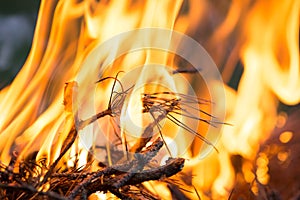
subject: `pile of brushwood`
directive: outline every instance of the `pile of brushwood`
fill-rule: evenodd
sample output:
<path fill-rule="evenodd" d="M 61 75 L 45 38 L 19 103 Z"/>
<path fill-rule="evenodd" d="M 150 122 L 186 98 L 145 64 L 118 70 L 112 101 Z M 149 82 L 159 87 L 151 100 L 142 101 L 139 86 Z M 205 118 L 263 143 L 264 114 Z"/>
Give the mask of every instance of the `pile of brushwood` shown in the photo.
<path fill-rule="evenodd" d="M 58 165 L 67 152 L 74 143 L 78 135 L 78 130 L 104 116 L 113 115 L 116 107 L 111 100 L 108 109 L 87 120 L 81 121 L 75 118 L 74 124 L 64 142 L 58 157 L 54 162 L 47 166 L 41 162 L 36 162 L 35 156 L 18 163 L 18 152 L 12 151 L 10 164 L 6 165 L 0 163 L 0 199 L 7 199 L 87 199 L 92 194 L 96 192 L 101 192 L 105 193 L 109 192 L 122 199 L 159 199 L 144 187 L 142 183 L 152 180 L 164 181 L 170 189 L 176 190 L 180 197 L 184 197 L 178 191 L 168 178 L 169 177 L 181 171 L 184 165 L 184 158 L 169 158 L 164 165 L 157 165 L 151 168 L 147 167 L 160 150 L 166 144 L 161 137 L 152 138 L 152 132 L 158 121 L 166 117 L 166 108 L 161 107 L 164 111 L 156 120 L 145 128 L 144 137 L 138 141 L 131 150 L 135 154 L 129 159 L 125 159 L 113 165 L 109 166 L 102 164 L 98 171 L 91 171 L 90 164 L 95 161 L 88 162 L 86 166 L 79 168 L 70 168 L 62 170 Z M 70 111 L 72 102 L 70 101 L 74 84 L 70 83 L 66 85 L 64 101 L 66 111 Z M 148 146 L 145 145 L 152 139 L 153 142 Z M 149 101 L 147 95 L 144 102 Z M 77 127 L 74 126 L 77 122 Z M 119 97 L 114 99 L 121 99 Z"/>
<path fill-rule="evenodd" d="M 91 172 L 88 167 L 61 172 L 59 170 L 55 170 L 55 166 L 58 162 L 58 160 L 46 169 L 32 161 L 20 163 L 18 167 L 18 172 L 14 172 L 14 161 L 17 158 L 15 154 L 8 166 L 1 166 L 0 177 L 0 195 L 1 199 L 87 199 L 93 193 L 100 191 L 105 193 L 109 191 L 116 196 L 122 199 L 156 199 L 154 195 L 149 192 L 141 183 L 151 180 L 159 180 L 168 182 L 167 178 L 181 171 L 184 164 L 184 159 L 180 158 L 170 158 L 165 165 L 150 169 L 144 169 L 145 165 L 149 163 L 163 145 L 163 141 L 159 138 L 149 146 L 143 149 L 140 153 L 135 155 L 133 159 L 125 161 L 108 167 L 104 166 L 97 171 Z M 47 170 L 43 178 L 38 172 Z M 39 168 L 44 168 L 39 170 Z"/>

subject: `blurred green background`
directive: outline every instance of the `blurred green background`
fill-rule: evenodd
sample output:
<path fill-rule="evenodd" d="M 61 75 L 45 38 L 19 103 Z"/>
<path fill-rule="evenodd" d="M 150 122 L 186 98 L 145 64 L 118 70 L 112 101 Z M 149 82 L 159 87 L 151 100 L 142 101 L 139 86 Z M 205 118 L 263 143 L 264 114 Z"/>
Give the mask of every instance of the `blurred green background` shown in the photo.
<path fill-rule="evenodd" d="M 27 57 L 30 50 L 39 7 L 41 1 L 37 0 L 0 0 L 0 89 L 4 87 L 10 83 L 23 65 Z"/>

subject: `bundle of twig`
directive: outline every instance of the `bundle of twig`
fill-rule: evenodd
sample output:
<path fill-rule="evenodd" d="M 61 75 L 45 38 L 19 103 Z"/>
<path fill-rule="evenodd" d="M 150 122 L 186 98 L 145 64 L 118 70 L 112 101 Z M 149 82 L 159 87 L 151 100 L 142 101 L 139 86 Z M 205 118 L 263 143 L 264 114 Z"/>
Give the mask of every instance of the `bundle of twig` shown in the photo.
<path fill-rule="evenodd" d="M 91 171 L 87 163 L 85 167 L 77 169 L 76 168 L 63 171 L 58 168 L 58 164 L 62 159 L 74 143 L 78 135 L 78 131 L 99 119 L 105 116 L 115 117 L 119 116 L 127 94 L 129 94 L 132 87 L 125 90 L 117 77 L 102 78 L 97 83 L 110 79 L 114 80 L 109 103 L 107 109 L 87 119 L 82 120 L 78 117 L 77 113 L 73 113 L 74 102 L 72 102 L 74 88 L 78 87 L 76 82 L 67 83 L 65 89 L 64 103 L 66 112 L 73 125 L 63 144 L 60 154 L 52 164 L 45 166 L 35 161 L 26 161 L 19 163 L 16 167 L 17 153 L 13 154 L 9 166 L 0 165 L 0 199 L 86 199 L 93 193 L 102 191 L 104 193 L 109 192 L 122 199 L 156 199 L 156 197 L 143 187 L 142 183 L 146 181 L 155 180 L 166 181 L 166 183 L 172 183 L 167 178 L 181 171 L 184 164 L 184 158 L 171 158 L 163 165 L 156 165 L 151 162 L 164 145 L 169 150 L 161 132 L 160 121 L 164 119 L 168 119 L 180 127 L 194 134 L 208 144 L 213 145 L 210 141 L 174 117 L 174 115 L 181 115 L 213 125 L 220 123 L 211 115 L 197 108 L 199 104 L 210 103 L 210 102 L 185 95 L 169 92 L 146 94 L 142 94 L 143 111 L 151 114 L 153 118 L 153 122 L 148 124 L 141 136 L 136 142 L 127 149 L 133 155 L 124 159 L 119 158 L 117 163 L 109 166 L 102 163 L 100 168 L 96 171 Z M 214 120 L 210 121 L 191 115 L 188 111 L 184 109 L 184 106 L 196 109 Z M 121 92 L 114 91 L 117 81 L 121 86 Z M 155 127 L 159 129 L 160 134 L 154 138 L 153 132 Z M 174 185 L 169 187 L 174 189 Z M 193 108 L 193 104 L 197 105 Z"/>
<path fill-rule="evenodd" d="M 64 142 L 60 155 L 51 165 L 47 167 L 34 161 L 25 161 L 20 163 L 16 167 L 17 153 L 13 154 L 10 164 L 8 166 L 0 165 L 0 195 L 1 199 L 87 199 L 89 195 L 98 191 L 106 192 L 109 191 L 118 197 L 124 199 L 156 199 L 140 184 L 146 181 L 153 180 L 161 180 L 177 173 L 183 168 L 184 163 L 184 159 L 180 158 L 170 158 L 165 165 L 159 166 L 152 168 L 145 169 L 145 167 L 155 156 L 164 144 L 160 138 L 157 138 L 150 146 L 146 147 L 146 143 L 141 143 L 136 151 L 132 159 L 110 166 L 105 166 L 97 171 L 91 172 L 87 167 L 66 172 L 61 172 L 57 167 L 58 164 L 73 144 L 75 140 L 78 136 L 77 131 L 87 125 L 104 116 L 113 114 L 112 106 L 109 106 L 107 110 L 96 115 L 89 119 L 81 121 L 75 118 L 73 127 Z M 70 92 L 75 83 L 66 85 L 64 102 L 66 111 L 70 111 L 72 102 L 70 102 Z M 148 131 L 153 129 L 154 124 L 150 124 L 146 129 Z M 75 124 L 76 119 L 79 125 L 76 129 Z M 139 189 L 137 190 L 131 189 L 134 187 Z"/>

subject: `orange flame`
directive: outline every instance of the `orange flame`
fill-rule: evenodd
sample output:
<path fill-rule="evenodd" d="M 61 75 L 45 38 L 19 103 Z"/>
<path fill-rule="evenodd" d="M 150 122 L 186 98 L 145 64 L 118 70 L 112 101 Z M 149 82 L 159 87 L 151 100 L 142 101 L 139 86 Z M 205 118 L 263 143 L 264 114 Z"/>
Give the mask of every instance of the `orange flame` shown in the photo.
<path fill-rule="evenodd" d="M 136 96 L 150 91 L 159 92 L 167 88 L 148 85 L 149 80 L 164 82 L 172 92 L 183 92 L 186 88 L 178 86 L 182 80 L 174 78 L 167 70 L 149 68 L 147 65 L 158 64 L 174 66 L 174 54 L 153 50 L 142 50 L 117 57 L 119 49 L 126 43 L 151 43 L 153 38 L 148 35 L 135 41 L 115 41 L 113 49 L 108 49 L 101 55 L 91 54 L 96 47 L 120 33 L 140 28 L 162 28 L 184 32 L 197 37 L 197 32 L 204 23 L 212 6 L 209 1 L 154 0 L 142 1 L 134 1 L 116 0 L 99 2 L 91 0 L 79 2 L 71 0 L 59 1 L 49 1 L 43 0 L 41 4 L 31 51 L 25 64 L 11 85 L 0 92 L 0 108 L 2 112 L 0 118 L 0 161 L 5 164 L 9 164 L 12 149 L 18 151 L 22 160 L 37 152 L 36 161 L 43 160 L 47 166 L 57 158 L 72 124 L 73 112 L 64 112 L 63 97 L 63 89 L 66 82 L 76 80 L 82 93 L 77 94 L 78 101 L 90 102 L 90 98 L 95 98 L 97 112 L 103 110 L 108 103 L 113 82 L 105 82 L 95 89 L 96 96 L 88 97 L 89 87 L 97 77 L 93 72 L 101 66 L 107 67 L 102 76 L 114 76 L 120 71 L 131 71 L 137 66 L 144 66 L 138 74 L 137 85 L 143 84 L 143 88 L 134 88 L 134 92 L 124 103 L 121 116 L 122 122 L 128 125 L 127 120 L 133 116 L 137 127 L 142 127 L 150 121 L 152 116 L 141 114 L 142 102 Z M 276 1 L 241 1 L 233 0 L 220 21 L 207 39 L 207 43 L 214 59 L 219 63 L 226 57 L 225 50 L 218 47 L 219 42 L 226 46 L 236 36 L 238 41 L 227 61 L 229 68 L 221 73 L 226 83 L 231 78 L 234 65 L 233 58 L 242 60 L 244 70 L 236 92 L 226 84 L 226 120 L 234 126 L 224 126 L 220 142 L 216 146 L 220 153 L 214 152 L 202 160 L 195 160 L 193 155 L 197 154 L 202 143 L 196 140 L 193 145 L 184 156 L 188 158 L 184 171 L 195 176 L 190 182 L 198 191 L 184 194 L 195 199 L 199 194 L 202 199 L 216 198 L 227 198 L 235 182 L 234 169 L 230 160 L 231 155 L 236 154 L 243 156 L 248 162 L 243 163 L 242 171 L 246 181 L 251 183 L 256 175 L 262 184 L 268 183 L 267 167 L 268 161 L 264 154 L 260 154 L 256 164 L 257 171 L 253 172 L 254 167 L 250 161 L 254 160 L 260 146 L 269 136 L 276 123 L 278 100 L 291 106 L 300 102 L 299 41 L 299 12 L 300 2 L 296 0 Z M 77 140 L 65 159 L 68 165 L 73 165 L 75 153 L 82 152 L 80 165 L 85 165 L 87 152 Z M 153 193 L 161 194 L 157 191 L 165 191 L 164 198 L 171 199 L 171 195 L 164 184 L 151 184 L 151 182 L 146 184 Z M 74 109 L 84 119 L 90 117 L 95 109 L 84 104 Z M 172 152 L 181 152 L 187 138 L 182 134 L 182 141 L 176 141 Z M 114 131 L 107 125 L 108 120 L 104 118 L 100 125 L 108 134 Z M 282 133 L 282 142 L 288 141 L 293 135 L 289 133 Z M 138 137 L 143 130 L 128 130 L 125 124 L 121 133 L 136 131 Z M 217 82 L 213 87 L 216 94 L 224 87 Z M 94 130 L 89 125 L 81 134 L 87 134 Z M 91 69 L 78 76 L 84 66 Z M 174 126 L 166 123 L 165 129 L 174 130 Z M 209 98 L 211 94 L 204 88 L 203 95 Z M 278 159 L 284 160 L 289 155 L 281 154 Z M 170 41 L 171 37 L 159 39 L 164 42 Z M 93 144 L 93 138 L 89 137 L 87 143 Z M 115 63 L 105 63 L 113 57 Z M 167 135 L 167 139 L 173 139 L 173 134 Z M 224 108 L 216 106 L 222 113 Z M 205 126 L 198 129 L 205 130 L 209 128 Z M 192 186 L 190 190 L 195 191 Z"/>

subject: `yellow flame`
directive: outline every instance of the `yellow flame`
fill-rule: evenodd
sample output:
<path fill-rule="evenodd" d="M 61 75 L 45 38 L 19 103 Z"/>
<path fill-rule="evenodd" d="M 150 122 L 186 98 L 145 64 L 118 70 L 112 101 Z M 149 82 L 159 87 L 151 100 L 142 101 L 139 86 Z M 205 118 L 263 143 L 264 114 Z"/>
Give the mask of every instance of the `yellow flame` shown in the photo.
<path fill-rule="evenodd" d="M 73 114 L 64 112 L 63 97 L 63 83 L 76 79 L 85 92 L 78 94 L 78 101 L 95 98 L 97 110 L 102 111 L 108 103 L 112 82 L 104 83 L 96 89 L 96 96 L 87 97 L 89 85 L 92 84 L 97 75 L 88 70 L 80 77 L 76 77 L 81 68 L 87 66 L 91 69 L 97 69 L 102 62 L 104 75 L 113 76 L 120 71 L 131 71 L 137 66 L 142 66 L 136 82 L 144 87 L 134 89 L 133 94 L 126 100 L 122 115 L 124 123 L 129 118 L 140 128 L 149 121 L 149 116 L 141 115 L 142 103 L 139 94 L 167 89 L 174 92 L 183 92 L 186 88 L 180 86 L 181 80 L 171 76 L 166 69 L 161 68 L 149 69 L 150 64 L 173 65 L 174 55 L 165 52 L 150 50 L 129 53 L 116 58 L 118 51 L 126 42 L 133 43 L 169 42 L 171 37 L 155 39 L 147 35 L 134 41 L 114 41 L 113 46 L 101 55 L 89 55 L 95 48 L 105 41 L 120 33 L 138 28 L 157 27 L 197 34 L 198 28 L 209 18 L 204 16 L 210 12 L 211 3 L 207 1 L 158 0 L 138 1 L 115 0 L 107 1 L 84 1 L 80 2 L 69 0 L 56 2 L 44 0 L 41 4 L 31 51 L 25 64 L 11 85 L 0 91 L 0 130 L 1 134 L 0 147 L 0 159 L 2 163 L 9 164 L 12 148 L 20 152 L 19 160 L 28 157 L 31 153 L 38 152 L 36 160 L 46 158 L 45 164 L 48 165 L 58 157 L 64 141 L 73 123 Z M 287 117 L 281 114 L 277 115 L 278 100 L 291 106 L 300 102 L 299 42 L 299 13 L 300 1 L 295 0 L 277 1 L 243 1 L 233 0 L 223 20 L 209 38 L 210 45 L 221 42 L 229 43 L 233 32 L 237 34 L 238 44 L 234 49 L 244 65 L 244 70 L 236 92 L 226 85 L 227 115 L 226 120 L 234 125 L 224 127 L 221 140 L 217 147 L 221 153 L 214 152 L 204 160 L 190 160 L 185 171 L 197 175 L 191 182 L 199 191 L 201 198 L 208 198 L 206 194 L 210 191 L 215 198 L 227 197 L 234 184 L 235 174 L 230 159 L 231 155 L 238 154 L 249 160 L 254 160 L 261 143 L 265 141 L 276 124 L 279 128 L 285 124 Z M 246 181 L 251 182 L 254 178 L 254 172 L 261 184 L 267 184 L 269 179 L 268 172 L 268 157 L 262 153 L 257 160 L 257 171 L 253 172 L 254 167 L 247 163 L 243 164 L 242 169 Z M 81 151 L 80 165 L 84 164 L 86 155 L 80 142 L 76 141 L 77 146 L 72 147 L 65 160 L 72 166 L 75 154 Z M 165 198 L 171 198 L 171 194 L 164 184 L 149 184 L 148 186 L 156 195 L 165 190 Z M 90 117 L 94 108 L 87 107 L 84 102 L 79 114 L 84 119 Z M 180 153 L 185 146 L 187 138 L 184 137 L 175 142 L 174 149 Z M 285 131 L 279 138 L 282 143 L 289 143 L 293 134 Z M 224 51 L 215 47 L 216 60 L 221 61 Z M 287 152 L 282 152 L 277 155 L 279 160 L 283 162 L 288 158 Z M 94 127 L 90 126 L 83 130 L 82 134 L 92 132 Z M 233 70 L 224 73 L 223 78 L 228 80 Z M 154 81 L 164 83 L 162 87 L 149 84 Z M 259 186 L 253 184 L 252 191 L 257 195 Z M 196 192 L 185 194 L 192 198 L 197 198 Z M 192 157 L 193 149 L 185 153 L 188 158 Z M 115 59 L 115 63 L 107 63 L 110 57 Z M 143 129 L 138 130 L 130 130 L 140 135 Z M 113 132 L 109 127 L 104 127 L 107 132 Z M 215 85 L 216 94 L 221 86 Z M 195 143 L 195 149 L 202 144 Z M 101 126 L 107 124 L 106 118 Z"/>

